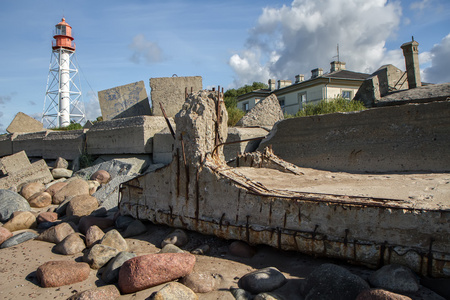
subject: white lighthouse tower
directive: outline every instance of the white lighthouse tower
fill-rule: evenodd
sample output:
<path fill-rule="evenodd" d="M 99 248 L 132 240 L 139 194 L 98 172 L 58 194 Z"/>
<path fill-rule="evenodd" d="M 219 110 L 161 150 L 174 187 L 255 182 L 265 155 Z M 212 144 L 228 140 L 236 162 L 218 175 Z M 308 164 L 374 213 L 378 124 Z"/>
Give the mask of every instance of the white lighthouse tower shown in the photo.
<path fill-rule="evenodd" d="M 80 123 L 85 121 L 84 105 L 81 100 L 81 93 L 75 56 L 75 44 L 71 33 L 72 27 L 62 17 L 62 21 L 56 25 L 54 40 L 52 43 L 52 51 L 46 93 L 44 103 L 44 109 L 42 117 L 42 121 L 47 128 L 62 127 L 67 127 L 72 122 Z"/>

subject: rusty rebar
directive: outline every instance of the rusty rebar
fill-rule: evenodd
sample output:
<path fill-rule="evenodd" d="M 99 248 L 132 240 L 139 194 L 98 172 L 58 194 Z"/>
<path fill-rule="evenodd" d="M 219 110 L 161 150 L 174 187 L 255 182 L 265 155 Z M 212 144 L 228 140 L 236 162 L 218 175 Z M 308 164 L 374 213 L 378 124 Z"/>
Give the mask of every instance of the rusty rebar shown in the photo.
<path fill-rule="evenodd" d="M 233 144 L 245 142 L 252 141 L 261 140 L 265 138 L 267 136 L 262 136 L 264 137 L 260 137 L 254 138 L 241 140 L 228 142 L 221 143 L 215 146 L 215 147 L 212 152 L 212 156 L 214 157 L 215 153 L 217 150 L 217 148 L 224 145 Z"/>
<path fill-rule="evenodd" d="M 172 136 L 175 140 L 175 133 L 170 122 L 168 118 L 161 102 L 159 102 L 160 107 L 167 124 L 171 133 Z"/>

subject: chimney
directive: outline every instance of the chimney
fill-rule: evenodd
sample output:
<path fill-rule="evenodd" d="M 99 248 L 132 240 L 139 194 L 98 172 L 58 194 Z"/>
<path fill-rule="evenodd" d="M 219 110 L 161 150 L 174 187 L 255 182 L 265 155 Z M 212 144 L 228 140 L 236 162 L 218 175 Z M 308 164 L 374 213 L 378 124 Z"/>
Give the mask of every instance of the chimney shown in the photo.
<path fill-rule="evenodd" d="M 346 63 L 344 62 L 336 61 L 330 62 L 331 66 L 330 72 L 333 72 L 342 70 L 346 70 L 346 66 L 345 68 Z"/>
<path fill-rule="evenodd" d="M 292 84 L 292 81 L 290 80 L 278 80 L 278 89 L 288 86 Z"/>
<path fill-rule="evenodd" d="M 298 74 L 300 75 L 296 75 L 295 78 L 295 83 L 298 83 L 304 81 L 304 75 L 302 74 Z"/>
<path fill-rule="evenodd" d="M 318 77 L 323 75 L 323 69 L 321 68 L 317 68 L 312 70 L 311 69 L 312 76 L 311 74 L 311 79 Z"/>
<path fill-rule="evenodd" d="M 269 79 L 268 81 L 268 85 L 271 92 L 272 91 L 276 89 L 276 83 L 275 79 Z"/>
<path fill-rule="evenodd" d="M 413 88 L 420 87 L 421 85 L 420 71 L 418 55 L 418 47 L 419 43 L 412 38 L 411 42 L 404 43 L 401 47 L 402 48 L 405 59 L 406 68 L 408 84 L 410 89 Z"/>

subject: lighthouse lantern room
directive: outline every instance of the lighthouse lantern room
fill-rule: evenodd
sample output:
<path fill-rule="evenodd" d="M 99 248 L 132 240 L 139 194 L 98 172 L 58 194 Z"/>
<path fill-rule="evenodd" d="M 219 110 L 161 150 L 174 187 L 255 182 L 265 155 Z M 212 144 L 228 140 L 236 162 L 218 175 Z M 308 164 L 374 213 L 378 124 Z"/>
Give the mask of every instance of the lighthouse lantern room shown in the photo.
<path fill-rule="evenodd" d="M 80 123 L 85 121 L 84 105 L 81 100 L 81 92 L 78 74 L 78 68 L 76 63 L 74 38 L 72 36 L 72 28 L 62 17 L 62 21 L 55 26 L 55 32 L 52 43 L 52 51 L 46 93 L 44 103 L 44 109 L 42 117 L 42 121 L 47 128 L 66 127 L 72 122 Z"/>

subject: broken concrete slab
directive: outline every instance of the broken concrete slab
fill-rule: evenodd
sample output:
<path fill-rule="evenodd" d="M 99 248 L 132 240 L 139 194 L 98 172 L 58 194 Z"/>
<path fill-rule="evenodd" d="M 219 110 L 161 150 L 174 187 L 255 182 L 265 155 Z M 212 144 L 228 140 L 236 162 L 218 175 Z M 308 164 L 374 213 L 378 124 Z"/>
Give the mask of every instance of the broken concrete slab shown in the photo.
<path fill-rule="evenodd" d="M 21 112 L 17 113 L 13 120 L 7 128 L 6 131 L 9 133 L 22 133 L 35 132 L 42 131 L 44 130 L 43 123 L 42 123 L 27 115 L 24 113 Z"/>
<path fill-rule="evenodd" d="M 258 102 L 243 118 L 237 122 L 236 127 L 271 127 L 277 122 L 284 119 L 284 115 L 277 98 L 275 94 L 271 94 L 271 95 Z"/>
<path fill-rule="evenodd" d="M 0 189 L 7 189 L 13 187 L 20 191 L 22 186 L 28 183 L 35 182 L 40 182 L 46 184 L 53 180 L 53 177 L 45 161 L 46 160 L 39 160 L 31 164 L 31 166 L 13 172 L 9 172 L 6 177 L 0 178 Z"/>
<path fill-rule="evenodd" d="M 260 128 L 248 128 L 236 127 L 228 128 L 228 136 L 226 141 L 227 143 L 256 138 L 261 137 L 265 137 L 269 133 L 267 130 Z M 260 140 L 256 140 L 239 143 L 229 144 L 225 145 L 223 150 L 225 157 L 226 162 L 237 157 L 236 156 L 244 153 L 251 152 L 255 151 L 258 147 L 262 139 Z"/>
<path fill-rule="evenodd" d="M 160 103 L 161 103 L 168 117 L 174 117 L 180 110 L 186 99 L 186 88 L 188 93 L 202 91 L 202 76 L 175 77 L 150 78 L 151 96 L 152 101 L 153 115 L 158 116 L 164 116 L 160 108 Z"/>
<path fill-rule="evenodd" d="M 43 139 L 50 131 L 41 131 L 37 132 L 18 134 L 13 140 L 13 153 L 16 153 L 25 150 L 29 158 L 30 157 L 43 157 L 44 150 L 44 146 Z"/>
<path fill-rule="evenodd" d="M 52 131 L 43 137 L 42 146 L 43 144 L 42 157 L 45 159 L 57 159 L 58 157 L 62 157 L 67 160 L 74 160 L 78 158 L 84 152 L 86 147 L 85 142 L 86 137 L 85 134 L 86 130 L 71 130 L 69 131 Z"/>
<path fill-rule="evenodd" d="M 382 97 L 377 103 L 376 101 L 376 106 L 380 106 L 397 105 L 411 103 L 422 103 L 440 101 L 446 101 L 450 100 L 450 83 L 444 83 L 442 84 L 438 84 L 426 85 L 411 89 L 391 92 Z"/>
<path fill-rule="evenodd" d="M 87 146 L 87 152 L 93 155 L 100 154 L 146 154 L 152 152 L 152 139 L 155 133 L 160 131 L 167 126 L 164 117 L 152 116 L 139 116 L 135 117 L 127 118 L 99 122 L 95 123 L 93 127 L 86 132 Z"/>
<path fill-rule="evenodd" d="M 450 172 L 450 152 L 444 149 L 450 148 L 450 101 L 419 104 L 412 104 L 390 107 L 374 108 L 358 112 L 333 114 L 287 119 L 276 124 L 267 138 L 260 143 L 259 150 L 271 145 L 275 154 L 285 160 L 299 166 L 334 171 L 359 172 L 402 172 L 407 171 L 430 172 Z"/>
<path fill-rule="evenodd" d="M 154 163 L 169 164 L 172 160 L 173 155 L 172 153 L 173 151 L 174 139 L 168 127 L 166 127 L 161 131 L 155 134 L 153 138 L 153 152 L 152 154 Z M 173 126 L 174 130 L 177 127 Z"/>
<path fill-rule="evenodd" d="M 0 159 L 0 175 L 6 175 L 12 172 L 16 172 L 22 169 L 27 168 L 31 166 L 31 164 L 29 160 L 25 151 L 20 151 L 20 152 L 1 158 Z"/>
<path fill-rule="evenodd" d="M 105 90 L 98 92 L 98 96 L 103 119 L 105 121 L 122 118 L 125 118 L 144 115 L 151 115 L 151 111 L 147 93 L 143 81 L 139 81 Z"/>
<path fill-rule="evenodd" d="M 13 154 L 13 150 L 12 141 L 16 134 L 2 134 L 4 135 L 0 135 L 0 157 L 1 157 Z"/>

